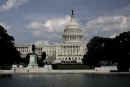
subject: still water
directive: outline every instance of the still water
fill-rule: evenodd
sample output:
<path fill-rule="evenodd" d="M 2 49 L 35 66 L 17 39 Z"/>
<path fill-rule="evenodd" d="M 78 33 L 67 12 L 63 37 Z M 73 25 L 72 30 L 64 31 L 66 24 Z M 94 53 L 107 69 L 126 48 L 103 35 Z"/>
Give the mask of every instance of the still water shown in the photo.
<path fill-rule="evenodd" d="M 88 74 L 44 74 L 42 75 L 14 75 L 4 76 L 0 76 L 0 87 L 130 87 L 130 75 L 104 75 Z"/>

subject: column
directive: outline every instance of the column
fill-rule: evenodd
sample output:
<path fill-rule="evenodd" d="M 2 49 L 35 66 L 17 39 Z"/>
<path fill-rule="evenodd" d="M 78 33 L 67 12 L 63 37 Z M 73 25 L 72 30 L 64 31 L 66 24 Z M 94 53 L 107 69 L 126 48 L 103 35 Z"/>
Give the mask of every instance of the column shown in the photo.
<path fill-rule="evenodd" d="M 72 57 L 73 55 L 73 44 L 71 50 L 72 48 Z"/>

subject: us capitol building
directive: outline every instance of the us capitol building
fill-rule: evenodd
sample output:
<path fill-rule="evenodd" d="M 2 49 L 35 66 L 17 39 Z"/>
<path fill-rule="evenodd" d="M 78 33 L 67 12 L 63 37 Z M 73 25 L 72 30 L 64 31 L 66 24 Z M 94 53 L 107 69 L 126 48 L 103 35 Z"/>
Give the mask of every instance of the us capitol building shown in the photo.
<path fill-rule="evenodd" d="M 36 53 L 37 53 L 39 57 L 39 59 L 44 51 L 46 54 L 46 59 L 45 61 L 49 63 L 56 64 L 80 64 L 82 63 L 82 59 L 87 50 L 86 45 L 83 41 L 83 34 L 81 28 L 80 30 L 80 26 L 76 20 L 75 17 L 73 10 L 72 9 L 72 13 L 71 18 L 68 24 L 65 26 L 64 33 L 62 36 L 63 42 L 58 44 L 48 44 L 42 43 L 40 44 L 34 43 L 36 47 Z M 32 44 L 16 44 L 16 47 L 19 52 L 20 52 L 21 56 L 21 57 L 25 58 L 29 52 L 30 54 L 32 50 Z"/>

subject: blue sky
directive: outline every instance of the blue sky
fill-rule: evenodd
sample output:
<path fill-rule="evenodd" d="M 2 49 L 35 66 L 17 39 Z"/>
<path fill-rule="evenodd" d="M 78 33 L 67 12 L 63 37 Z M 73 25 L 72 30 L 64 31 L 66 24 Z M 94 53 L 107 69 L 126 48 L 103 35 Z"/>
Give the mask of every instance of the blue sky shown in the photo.
<path fill-rule="evenodd" d="M 52 42 L 60 42 L 62 37 L 60 36 L 63 34 L 63 30 L 66 23 L 69 21 L 72 9 L 75 9 L 76 18 L 81 25 L 84 35 L 84 39 L 86 42 L 94 36 L 114 37 L 117 35 L 122 32 L 129 31 L 130 29 L 130 16 L 129 18 L 130 10 L 130 0 L 0 0 L 0 24 L 4 26 L 5 26 L 8 31 L 8 33 L 14 36 L 15 38 L 16 43 L 31 43 L 40 40 Z"/>

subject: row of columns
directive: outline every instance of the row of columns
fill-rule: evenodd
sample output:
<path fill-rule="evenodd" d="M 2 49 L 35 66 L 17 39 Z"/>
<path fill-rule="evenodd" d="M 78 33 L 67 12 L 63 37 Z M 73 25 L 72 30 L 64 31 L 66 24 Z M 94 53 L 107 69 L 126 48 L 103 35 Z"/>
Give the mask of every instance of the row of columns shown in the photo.
<path fill-rule="evenodd" d="M 83 51 L 84 51 L 82 47 L 80 46 L 72 46 L 74 45 L 70 46 L 65 46 L 67 45 L 59 47 L 58 52 L 59 55 L 73 55 L 71 56 L 78 55 L 82 55 Z"/>
<path fill-rule="evenodd" d="M 73 36 L 74 35 L 70 35 L 68 36 L 64 36 L 64 40 L 66 41 L 70 40 L 69 41 L 77 40 L 75 41 L 81 41 L 82 40 L 82 36 L 81 35 L 77 35 Z"/>
<path fill-rule="evenodd" d="M 20 47 L 16 49 L 21 53 L 26 53 L 26 54 L 31 52 L 31 48 L 25 47 Z"/>

